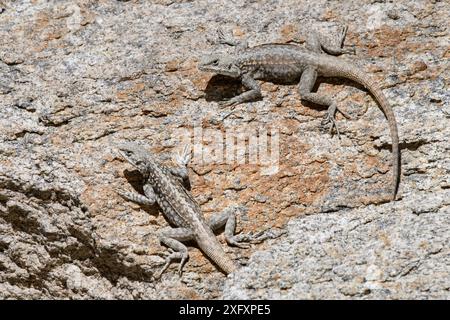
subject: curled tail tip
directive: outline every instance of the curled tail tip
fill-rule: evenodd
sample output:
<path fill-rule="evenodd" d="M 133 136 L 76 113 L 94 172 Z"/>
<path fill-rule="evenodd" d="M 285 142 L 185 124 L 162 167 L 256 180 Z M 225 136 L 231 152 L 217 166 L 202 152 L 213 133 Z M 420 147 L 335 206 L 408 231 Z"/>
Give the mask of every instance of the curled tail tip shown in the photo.
<path fill-rule="evenodd" d="M 392 194 L 392 201 L 396 201 L 397 200 L 398 192 L 398 187 L 399 189 L 397 182 L 395 186 L 394 185 L 394 190 Z"/>

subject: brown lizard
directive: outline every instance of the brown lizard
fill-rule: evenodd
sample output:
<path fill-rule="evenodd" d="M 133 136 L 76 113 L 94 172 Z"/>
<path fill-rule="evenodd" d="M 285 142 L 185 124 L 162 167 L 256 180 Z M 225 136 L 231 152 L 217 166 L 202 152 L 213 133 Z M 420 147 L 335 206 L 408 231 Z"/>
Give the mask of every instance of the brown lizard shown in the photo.
<path fill-rule="evenodd" d="M 258 243 L 266 239 L 278 237 L 282 232 L 273 231 L 234 235 L 236 220 L 236 208 L 226 209 L 221 213 L 214 215 L 207 221 L 204 217 L 199 206 L 196 201 L 186 189 L 185 183 L 188 178 L 187 164 L 191 158 L 190 150 L 186 145 L 181 153 L 176 156 L 177 167 L 167 167 L 161 164 L 151 153 L 134 143 L 122 143 L 116 145 L 119 154 L 139 171 L 143 178 L 143 187 L 144 195 L 120 190 L 115 190 L 126 199 L 144 205 L 152 205 L 156 202 L 159 206 L 164 216 L 169 223 L 176 228 L 167 228 L 158 233 L 159 241 L 173 250 L 166 258 L 165 264 L 155 278 L 159 278 L 173 260 L 181 260 L 178 271 L 181 275 L 182 269 L 188 258 L 188 250 L 182 242 L 194 240 L 205 254 L 227 274 L 233 272 L 238 265 L 229 258 L 216 238 L 213 232 L 225 226 L 225 238 L 228 244 L 248 249 L 249 244 L 243 242 Z"/>
<path fill-rule="evenodd" d="M 234 55 L 220 55 L 214 54 L 203 59 L 199 64 L 199 70 L 210 72 L 240 79 L 243 86 L 250 90 L 219 104 L 226 106 L 232 106 L 261 97 L 260 86 L 256 80 L 271 80 L 294 81 L 299 78 L 299 91 L 302 99 L 316 104 L 328 106 L 328 110 L 323 123 L 331 123 L 330 131 L 335 127 L 339 136 L 339 132 L 335 120 L 336 111 L 341 112 L 345 117 L 350 118 L 347 114 L 339 109 L 333 98 L 312 91 L 314 85 L 318 76 L 347 78 L 360 84 L 370 91 L 377 101 L 388 121 L 392 142 L 393 164 L 392 199 L 395 200 L 398 191 L 400 179 L 400 160 L 399 141 L 397 125 L 394 113 L 383 93 L 373 80 L 364 72 L 354 65 L 334 56 L 350 52 L 342 48 L 346 33 L 348 27 L 344 27 L 341 33 L 338 43 L 334 44 L 315 32 L 311 32 L 306 43 L 306 48 L 292 44 L 265 44 L 249 48 L 246 43 L 239 43 L 219 32 L 219 42 L 231 45 L 238 45 L 241 49 Z"/>

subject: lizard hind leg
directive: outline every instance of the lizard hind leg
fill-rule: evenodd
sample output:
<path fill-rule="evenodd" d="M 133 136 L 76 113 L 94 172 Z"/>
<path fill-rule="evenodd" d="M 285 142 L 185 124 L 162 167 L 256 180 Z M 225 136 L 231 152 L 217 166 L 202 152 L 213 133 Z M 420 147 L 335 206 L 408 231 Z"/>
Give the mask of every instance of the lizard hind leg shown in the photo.
<path fill-rule="evenodd" d="M 239 207 L 232 207 L 226 209 L 222 212 L 211 217 L 208 222 L 210 227 L 213 231 L 216 231 L 224 226 L 225 226 L 225 230 L 224 234 L 227 242 L 229 245 L 236 246 L 242 248 L 249 248 L 251 243 L 259 243 L 267 239 L 272 239 L 278 237 L 285 232 L 272 232 L 260 231 L 255 233 L 241 234 L 235 235 L 236 219 L 236 215 L 239 210 Z"/>
<path fill-rule="evenodd" d="M 248 248 L 251 246 L 247 243 L 242 243 L 242 239 L 238 239 L 236 235 L 234 234 L 236 225 L 236 215 L 237 207 L 228 208 L 218 214 L 213 215 L 209 220 L 208 223 L 210 227 L 213 231 L 216 231 L 224 226 L 225 226 L 225 230 L 224 234 L 227 242 L 230 245 L 236 246 L 242 248 Z"/>
<path fill-rule="evenodd" d="M 317 104 L 327 106 L 328 108 L 327 112 L 323 121 L 322 120 L 322 125 L 327 125 L 325 124 L 331 123 L 330 130 L 330 134 L 332 131 L 335 127 L 338 136 L 340 139 L 340 133 L 336 123 L 335 117 L 336 111 L 338 111 L 343 114 L 346 118 L 350 118 L 350 116 L 339 108 L 336 103 L 331 97 L 314 92 L 312 90 L 317 78 L 317 71 L 312 67 L 307 67 L 302 74 L 299 85 L 299 92 L 301 96 L 301 99 Z"/>
<path fill-rule="evenodd" d="M 170 264 L 175 260 L 180 260 L 178 270 L 178 274 L 181 276 L 183 268 L 189 257 L 187 247 L 180 241 L 186 241 L 194 239 L 193 234 L 189 229 L 185 228 L 173 228 L 163 230 L 159 235 L 160 242 L 169 248 L 169 254 L 166 256 L 164 265 L 158 273 L 157 272 L 156 278 L 160 278 L 162 274 L 166 271 Z"/>

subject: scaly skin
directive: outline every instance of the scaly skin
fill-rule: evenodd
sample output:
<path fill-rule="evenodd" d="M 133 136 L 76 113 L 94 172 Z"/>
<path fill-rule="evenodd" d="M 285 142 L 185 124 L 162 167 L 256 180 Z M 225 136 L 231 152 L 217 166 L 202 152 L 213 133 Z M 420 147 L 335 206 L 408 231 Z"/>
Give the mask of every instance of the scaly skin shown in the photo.
<path fill-rule="evenodd" d="M 397 125 L 393 110 L 379 87 L 371 80 L 369 76 L 354 65 L 332 55 L 345 53 L 341 46 L 345 37 L 346 27 L 341 36 L 340 45 L 336 47 L 321 41 L 319 36 L 313 33 L 305 48 L 290 44 L 266 44 L 240 50 L 234 55 L 211 55 L 202 60 L 199 65 L 199 70 L 223 75 L 239 79 L 249 90 L 221 104 L 227 106 L 232 106 L 261 97 L 260 85 L 254 80 L 264 80 L 293 81 L 300 78 L 299 89 L 302 99 L 318 104 L 329 106 L 326 122 L 331 122 L 331 130 L 334 126 L 340 135 L 334 119 L 335 112 L 339 111 L 348 117 L 345 113 L 340 110 L 332 98 L 311 91 L 318 76 L 347 78 L 360 84 L 372 93 L 387 118 L 392 141 L 393 164 L 392 199 L 395 200 L 398 191 L 400 180 L 400 160 L 399 141 Z M 222 43 L 236 45 L 230 40 L 222 39 Z"/>
<path fill-rule="evenodd" d="M 247 249 L 250 245 L 242 242 L 258 243 L 266 239 L 277 237 L 284 233 L 268 232 L 262 232 L 251 234 L 244 234 L 234 235 L 236 220 L 234 211 L 226 210 L 222 213 L 212 216 L 210 220 L 206 221 L 199 206 L 195 200 L 182 184 L 183 180 L 188 179 L 186 166 L 190 158 L 190 150 L 185 146 L 183 153 L 177 160 L 180 168 L 169 168 L 163 165 L 151 154 L 138 145 L 130 142 L 116 145 L 121 156 L 139 170 L 143 177 L 143 185 L 144 195 L 117 190 L 120 195 L 131 201 L 146 205 L 151 205 L 156 202 L 159 206 L 165 218 L 174 226 L 179 228 L 170 228 L 159 233 L 160 242 L 174 250 L 166 259 L 165 265 L 157 276 L 158 279 L 174 259 L 181 260 L 178 270 L 180 275 L 183 267 L 188 258 L 187 248 L 180 242 L 194 240 L 202 251 L 222 270 L 227 274 L 236 270 L 237 266 L 226 254 L 212 231 L 217 230 L 225 226 L 225 238 L 228 244 Z"/>

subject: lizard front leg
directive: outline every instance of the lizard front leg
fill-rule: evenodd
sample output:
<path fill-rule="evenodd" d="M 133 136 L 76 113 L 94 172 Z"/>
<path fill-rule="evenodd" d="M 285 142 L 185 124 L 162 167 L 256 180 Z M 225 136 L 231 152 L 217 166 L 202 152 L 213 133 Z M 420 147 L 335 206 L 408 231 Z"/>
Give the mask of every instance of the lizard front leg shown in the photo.
<path fill-rule="evenodd" d="M 340 134 L 335 120 L 335 116 L 336 110 L 343 114 L 347 118 L 351 117 L 346 113 L 340 109 L 331 97 L 312 92 L 312 89 L 316 81 L 317 77 L 317 71 L 312 67 L 307 67 L 302 74 L 300 81 L 299 88 L 299 92 L 301 96 L 301 99 L 317 104 L 328 106 L 327 114 L 322 122 L 323 126 L 324 125 L 331 122 L 330 133 L 332 132 L 333 128 L 337 128 L 336 129 L 337 134 L 340 139 Z"/>
<path fill-rule="evenodd" d="M 161 231 L 160 230 L 158 237 L 160 242 L 168 247 L 172 251 L 166 256 L 165 263 L 161 270 L 156 274 L 155 278 L 160 278 L 162 274 L 169 266 L 174 260 L 181 260 L 178 269 L 178 273 L 181 277 L 183 267 L 188 260 L 189 256 L 187 248 L 181 241 L 188 241 L 194 239 L 194 234 L 190 229 L 186 228 L 167 228 Z"/>
<path fill-rule="evenodd" d="M 241 81 L 244 87 L 249 89 L 249 90 L 239 95 L 228 100 L 223 102 L 218 102 L 222 106 L 235 106 L 244 102 L 251 101 L 255 100 L 261 97 L 261 90 L 260 86 L 256 80 L 249 74 L 245 74 L 241 76 Z"/>
<path fill-rule="evenodd" d="M 120 189 L 115 189 L 116 193 L 117 193 L 125 199 L 142 205 L 152 205 L 154 204 L 156 200 L 156 196 L 151 185 L 147 183 L 145 183 L 143 187 L 144 193 L 145 195 L 140 194 L 133 192 L 124 191 Z"/>

